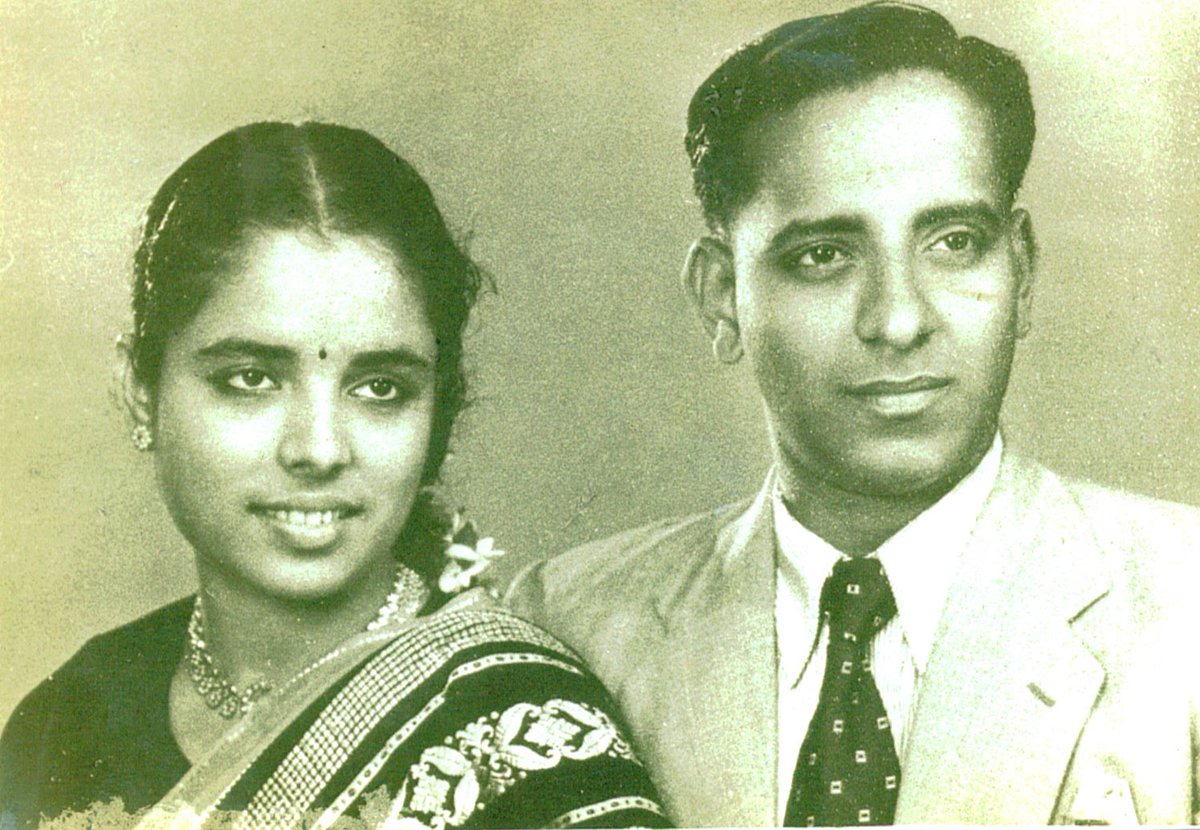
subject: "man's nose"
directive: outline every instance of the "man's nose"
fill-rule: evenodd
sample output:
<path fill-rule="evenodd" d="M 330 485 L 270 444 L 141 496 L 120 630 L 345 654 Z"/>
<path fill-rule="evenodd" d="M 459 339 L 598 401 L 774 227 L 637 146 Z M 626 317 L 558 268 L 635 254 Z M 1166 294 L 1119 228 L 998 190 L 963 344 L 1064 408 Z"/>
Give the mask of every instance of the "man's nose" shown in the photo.
<path fill-rule="evenodd" d="M 314 389 L 299 391 L 290 403 L 278 448 L 278 459 L 281 465 L 291 473 L 301 478 L 322 479 L 337 475 L 351 461 L 352 451 L 335 390 Z"/>
<path fill-rule="evenodd" d="M 865 343 L 883 345 L 899 350 L 906 350 L 920 345 L 936 327 L 936 312 L 928 301 L 925 286 L 908 256 L 899 255 L 892 257 L 880 257 L 861 287 L 856 311 L 855 328 L 857 336 Z"/>

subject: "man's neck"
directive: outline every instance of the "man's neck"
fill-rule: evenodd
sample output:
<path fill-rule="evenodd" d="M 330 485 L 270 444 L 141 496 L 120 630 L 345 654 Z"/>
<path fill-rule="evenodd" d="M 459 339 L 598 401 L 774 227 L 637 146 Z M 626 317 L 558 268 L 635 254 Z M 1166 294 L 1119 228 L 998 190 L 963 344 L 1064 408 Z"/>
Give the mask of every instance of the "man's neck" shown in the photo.
<path fill-rule="evenodd" d="M 840 551 L 850 556 L 865 555 L 875 550 L 949 492 L 963 476 L 954 477 L 935 486 L 904 494 L 877 495 L 858 492 L 838 486 L 823 478 L 810 474 L 803 466 L 780 463 L 778 467 L 783 500 L 792 516 L 809 530 Z"/>

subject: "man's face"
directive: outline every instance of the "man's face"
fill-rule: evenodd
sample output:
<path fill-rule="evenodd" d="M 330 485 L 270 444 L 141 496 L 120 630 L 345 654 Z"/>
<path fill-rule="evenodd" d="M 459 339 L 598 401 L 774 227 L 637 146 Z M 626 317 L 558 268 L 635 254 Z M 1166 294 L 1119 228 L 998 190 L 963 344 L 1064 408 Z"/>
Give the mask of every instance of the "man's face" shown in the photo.
<path fill-rule="evenodd" d="M 749 148 L 758 174 L 758 191 L 729 225 L 736 325 L 758 381 L 779 458 L 793 471 L 855 493 L 883 496 L 907 495 L 944 488 L 971 470 L 992 441 L 1017 339 L 1027 323 L 1031 244 L 1027 214 L 1012 213 L 994 163 L 987 112 L 949 79 L 928 71 L 906 70 L 855 88 L 818 97 L 785 114 L 765 117 Z"/>

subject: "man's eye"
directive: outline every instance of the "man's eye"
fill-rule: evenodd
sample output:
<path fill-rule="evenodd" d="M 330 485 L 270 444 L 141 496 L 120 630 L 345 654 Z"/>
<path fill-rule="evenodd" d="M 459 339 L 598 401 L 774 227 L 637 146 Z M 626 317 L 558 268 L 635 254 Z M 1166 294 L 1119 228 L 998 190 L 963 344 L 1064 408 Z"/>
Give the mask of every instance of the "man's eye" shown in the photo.
<path fill-rule="evenodd" d="M 353 388 L 350 394 L 367 400 L 378 401 L 393 401 L 400 398 L 401 392 L 399 385 L 395 382 L 385 378 L 374 378 Z"/>
<path fill-rule="evenodd" d="M 811 267 L 818 267 L 839 264 L 847 258 L 846 253 L 835 246 L 827 243 L 821 243 L 802 250 L 796 261 L 802 266 Z"/>
<path fill-rule="evenodd" d="M 241 391 L 262 391 L 279 388 L 272 378 L 263 371 L 256 369 L 240 369 L 226 376 L 225 381 L 228 386 Z"/>
<path fill-rule="evenodd" d="M 843 269 L 851 263 L 852 256 L 846 249 L 830 243 L 818 243 L 794 249 L 782 256 L 778 263 L 781 268 L 795 278 L 806 282 L 827 280 L 841 274 Z"/>
<path fill-rule="evenodd" d="M 930 246 L 930 250 L 938 250 L 958 253 L 978 247 L 974 235 L 966 231 L 954 231 L 940 237 Z"/>

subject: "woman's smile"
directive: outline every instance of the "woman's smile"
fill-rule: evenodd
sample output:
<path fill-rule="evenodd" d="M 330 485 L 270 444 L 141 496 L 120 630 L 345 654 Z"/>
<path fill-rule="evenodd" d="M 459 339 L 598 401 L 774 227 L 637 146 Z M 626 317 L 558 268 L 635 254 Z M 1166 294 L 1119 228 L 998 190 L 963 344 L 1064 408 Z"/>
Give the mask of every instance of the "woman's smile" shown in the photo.
<path fill-rule="evenodd" d="M 605 689 L 572 652 L 541 630 L 493 606 L 477 577 L 502 552 L 444 499 L 438 483 L 455 419 L 467 402 L 462 338 L 484 274 L 459 247 L 419 173 L 369 133 L 334 125 L 261 123 L 235 129 L 207 144 L 166 180 L 147 210 L 134 267 L 134 331 L 120 340 L 123 385 L 137 450 L 152 451 L 160 489 L 177 527 L 195 550 L 199 592 L 89 642 L 22 702 L 0 734 L 0 830 L 46 824 L 209 824 L 227 816 L 250 826 L 292 824 L 311 816 L 331 826 L 574 827 L 582 817 L 614 827 L 667 826 L 666 814 Z"/>
<path fill-rule="evenodd" d="M 362 514 L 362 508 L 340 500 L 325 500 L 326 504 L 313 506 L 313 500 L 306 499 L 302 502 L 275 501 L 267 504 L 251 504 L 249 511 L 267 524 L 270 529 L 287 547 L 302 551 L 324 551 L 332 548 L 341 540 L 348 529 L 347 522 Z"/>
<path fill-rule="evenodd" d="M 197 316 L 169 342 L 158 399 L 156 462 L 175 521 L 195 548 L 202 578 L 282 598 L 309 601 L 372 589 L 391 580 L 396 568 L 396 544 L 421 482 L 429 440 L 435 385 L 436 342 L 418 289 L 386 250 L 367 238 L 274 231 L 252 238 L 239 268 L 221 279 Z"/>

